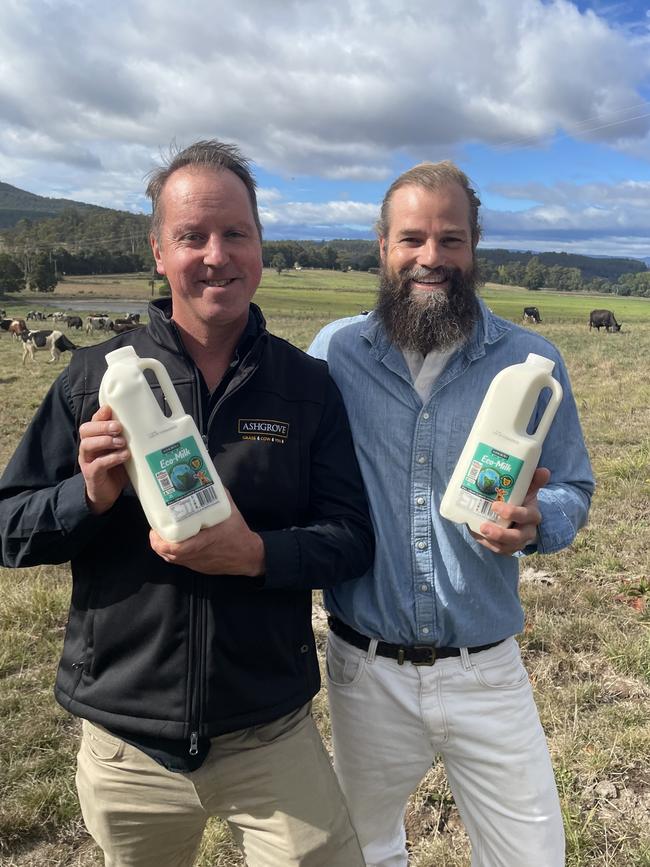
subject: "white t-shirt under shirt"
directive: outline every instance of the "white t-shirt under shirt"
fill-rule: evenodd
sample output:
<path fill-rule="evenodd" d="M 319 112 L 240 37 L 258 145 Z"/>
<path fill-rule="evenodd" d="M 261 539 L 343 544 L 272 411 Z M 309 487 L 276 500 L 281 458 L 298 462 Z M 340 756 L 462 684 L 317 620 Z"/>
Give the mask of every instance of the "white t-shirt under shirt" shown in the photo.
<path fill-rule="evenodd" d="M 451 348 L 443 350 L 431 350 L 425 357 L 417 350 L 401 349 L 411 374 L 414 387 L 421 399 L 423 404 L 427 402 L 433 385 L 443 370 L 448 360 L 456 350 L 458 345 L 454 344 Z"/>

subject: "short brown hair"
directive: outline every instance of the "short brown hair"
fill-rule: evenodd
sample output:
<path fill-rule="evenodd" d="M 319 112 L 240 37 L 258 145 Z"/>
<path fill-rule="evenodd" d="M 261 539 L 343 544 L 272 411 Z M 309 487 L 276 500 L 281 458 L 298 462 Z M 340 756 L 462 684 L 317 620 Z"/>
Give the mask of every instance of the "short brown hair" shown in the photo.
<path fill-rule="evenodd" d="M 420 163 L 402 174 L 391 184 L 384 197 L 380 211 L 380 216 L 375 227 L 379 238 L 385 238 L 389 230 L 389 211 L 393 194 L 399 189 L 408 185 L 413 185 L 432 190 L 437 190 L 450 183 L 456 183 L 462 187 L 468 199 L 472 245 L 475 249 L 481 236 L 481 228 L 479 220 L 479 208 L 481 203 L 469 177 L 451 161 L 442 161 L 437 163 L 427 162 Z"/>
<path fill-rule="evenodd" d="M 170 146 L 169 153 L 163 164 L 147 174 L 148 184 L 145 194 L 152 200 L 152 211 L 151 232 L 159 242 L 163 217 L 160 199 L 165 184 L 174 172 L 186 166 L 194 166 L 211 168 L 217 171 L 229 170 L 238 176 L 246 186 L 251 205 L 256 226 L 261 240 L 262 236 L 262 226 L 259 216 L 256 193 L 256 182 L 250 169 L 250 162 L 242 155 L 237 146 L 215 140 L 201 140 L 181 150 L 174 145 Z"/>

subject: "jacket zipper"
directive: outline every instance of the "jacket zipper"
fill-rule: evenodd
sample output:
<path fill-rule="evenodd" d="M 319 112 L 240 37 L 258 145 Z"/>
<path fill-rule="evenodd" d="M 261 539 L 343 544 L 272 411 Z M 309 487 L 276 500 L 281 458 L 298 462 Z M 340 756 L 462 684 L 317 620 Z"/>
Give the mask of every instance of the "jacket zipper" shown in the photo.
<path fill-rule="evenodd" d="M 189 754 L 195 756 L 198 752 L 198 741 L 202 709 L 203 681 L 205 674 L 205 654 L 206 656 L 204 621 L 206 609 L 205 592 L 197 593 L 197 589 L 204 590 L 201 577 L 197 577 L 194 582 L 194 597 L 196 604 L 193 608 L 191 618 L 195 637 L 192 644 L 193 656 L 191 665 L 193 680 L 190 690 L 190 729 Z M 209 415 L 207 428 L 204 423 L 200 384 L 196 366 L 191 359 L 188 359 L 191 366 L 194 384 L 197 427 L 205 445 L 208 449 L 208 431 L 213 418 L 220 406 L 227 397 L 239 390 L 258 366 L 242 379 L 228 394 L 224 394 Z M 178 332 L 174 329 L 176 338 L 183 355 L 188 358 Z M 250 351 L 241 362 L 244 362 Z"/>
<path fill-rule="evenodd" d="M 196 603 L 194 607 L 195 623 L 195 638 L 194 647 L 199 649 L 199 654 L 194 656 L 193 663 L 193 669 L 194 675 L 192 687 L 190 719 L 190 735 L 189 754 L 194 757 L 198 752 L 198 741 L 203 702 L 203 684 L 205 676 L 205 630 L 204 625 L 206 609 L 205 586 L 205 579 L 200 575 L 195 581 L 195 590 L 200 591 L 195 596 Z"/>
<path fill-rule="evenodd" d="M 259 367 L 259 363 L 256 362 L 252 369 L 246 374 L 242 376 L 239 381 L 231 384 L 232 388 L 226 391 L 217 402 L 209 416 L 204 436 L 204 440 L 207 446 L 208 431 L 217 412 L 226 400 L 239 391 L 249 380 Z M 249 350 L 240 363 L 239 368 L 241 369 L 248 358 L 256 348 L 263 336 L 260 336 Z"/>
<path fill-rule="evenodd" d="M 189 697 L 190 733 L 189 754 L 193 756 L 198 753 L 198 739 L 200 720 L 200 698 L 201 690 L 200 686 L 201 672 L 202 632 L 201 625 L 202 621 L 200 609 L 203 601 L 199 592 L 201 578 L 195 577 L 194 584 L 193 603 L 190 607 L 190 615 L 192 640 L 191 644 L 192 654 L 190 660 L 190 669 L 191 679 L 189 685 Z"/>
<path fill-rule="evenodd" d="M 194 598 L 193 615 L 194 637 L 193 671 L 194 675 L 192 687 L 190 721 L 190 737 L 189 754 L 194 757 L 198 752 L 198 742 L 200 723 L 202 711 L 201 700 L 203 689 L 202 679 L 204 675 L 204 666 L 203 661 L 206 652 L 203 625 L 205 602 L 205 595 L 202 591 L 202 578 L 197 575 L 194 580 Z M 197 427 L 207 448 L 207 439 L 204 429 L 203 411 L 199 381 L 195 366 L 193 366 L 192 371 L 194 380 Z"/>

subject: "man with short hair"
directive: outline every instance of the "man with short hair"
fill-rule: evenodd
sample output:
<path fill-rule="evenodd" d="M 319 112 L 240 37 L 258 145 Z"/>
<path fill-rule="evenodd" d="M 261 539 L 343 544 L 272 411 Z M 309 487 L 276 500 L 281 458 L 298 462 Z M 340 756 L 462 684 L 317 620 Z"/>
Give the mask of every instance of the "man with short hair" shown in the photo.
<path fill-rule="evenodd" d="M 261 233 L 253 175 L 235 147 L 208 140 L 189 146 L 152 175 L 149 189 L 154 211 L 151 241 L 158 272 L 168 278 L 172 297 L 151 303 L 148 326 L 78 351 L 68 369 L 55 381 L 0 481 L 2 565 L 19 567 L 72 560 L 72 602 L 56 687 L 57 701 L 84 721 L 76 781 L 84 818 L 109 867 L 188 867 L 193 863 L 209 816 L 226 819 L 250 867 L 361 867 L 364 861 L 333 771 L 309 710 L 321 682 L 310 615 L 312 591 L 357 577 L 369 567 L 373 550 L 372 528 L 342 400 L 324 365 L 267 331 L 260 308 L 251 303 L 262 274 Z M 233 502 L 230 518 L 178 544 L 166 541 L 149 528 L 124 468 L 129 455 L 122 429 L 108 407 L 97 408 L 106 352 L 125 346 L 163 362 L 186 410 L 193 416 Z"/>
<path fill-rule="evenodd" d="M 379 296 L 374 313 L 333 322 L 321 331 L 308 351 L 326 360 L 344 397 L 375 527 L 376 549 L 374 566 L 361 580 L 326 590 L 325 599 L 330 615 L 327 666 L 335 765 L 369 867 L 404 867 L 407 863 L 404 817 L 407 801 L 440 753 L 454 797 L 472 843 L 472 867 L 558 867 L 565 862 L 561 812 L 546 742 L 515 638 L 525 622 L 518 591 L 518 553 L 553 553 L 570 544 L 586 520 L 594 483 L 565 366 L 556 348 L 548 341 L 492 314 L 476 294 L 476 248 L 480 235 L 478 213 L 480 202 L 465 174 L 450 162 L 420 164 L 398 178 L 385 195 L 378 227 L 381 263 Z M 504 367 L 524 361 L 530 351 L 552 358 L 564 395 L 524 504 L 492 503 L 492 510 L 510 523 L 506 527 L 485 521 L 477 534 L 440 516 L 440 501 L 491 380 Z M 533 414 L 538 419 L 545 403 L 542 397 Z"/>

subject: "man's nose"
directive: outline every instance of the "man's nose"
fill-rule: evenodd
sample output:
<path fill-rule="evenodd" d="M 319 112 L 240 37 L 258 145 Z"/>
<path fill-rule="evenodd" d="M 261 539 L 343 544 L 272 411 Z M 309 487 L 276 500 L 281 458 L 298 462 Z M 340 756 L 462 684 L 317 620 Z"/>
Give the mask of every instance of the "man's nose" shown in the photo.
<path fill-rule="evenodd" d="M 444 247 L 433 238 L 429 238 L 421 246 L 418 252 L 417 260 L 419 265 L 433 269 L 444 264 Z"/>
<path fill-rule="evenodd" d="M 229 255 L 226 244 L 223 239 L 211 234 L 206 243 L 204 250 L 204 264 L 216 267 L 220 267 L 228 263 L 229 259 Z"/>

